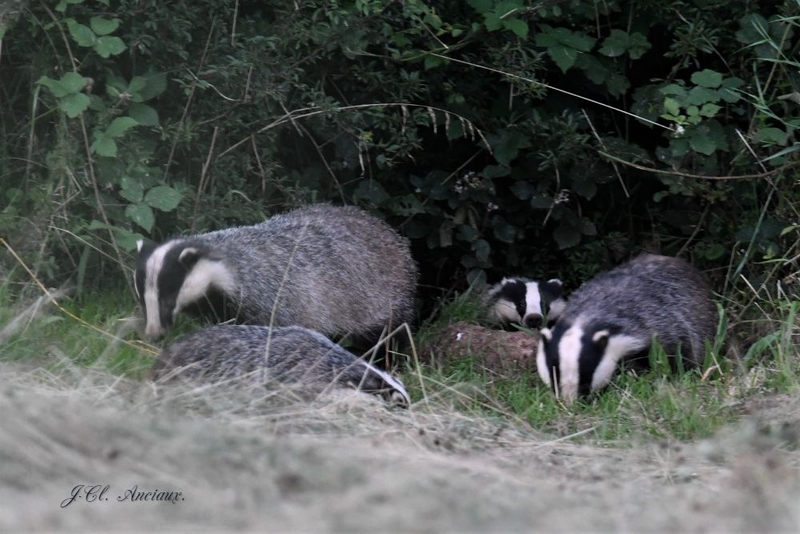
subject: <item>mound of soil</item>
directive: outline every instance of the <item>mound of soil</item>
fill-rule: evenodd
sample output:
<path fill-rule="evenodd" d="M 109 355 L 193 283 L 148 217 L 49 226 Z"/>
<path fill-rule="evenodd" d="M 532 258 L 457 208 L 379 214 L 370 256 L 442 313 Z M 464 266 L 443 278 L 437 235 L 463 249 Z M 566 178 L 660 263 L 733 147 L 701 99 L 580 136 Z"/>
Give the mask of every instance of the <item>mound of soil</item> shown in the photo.
<path fill-rule="evenodd" d="M 508 331 L 492 329 L 464 322 L 457 322 L 447 327 L 420 346 L 419 354 L 422 360 L 433 365 L 446 365 L 456 361 L 471 359 L 477 364 L 495 374 L 503 376 L 513 376 L 522 371 L 536 372 L 536 354 L 538 337 L 521 331 Z"/>

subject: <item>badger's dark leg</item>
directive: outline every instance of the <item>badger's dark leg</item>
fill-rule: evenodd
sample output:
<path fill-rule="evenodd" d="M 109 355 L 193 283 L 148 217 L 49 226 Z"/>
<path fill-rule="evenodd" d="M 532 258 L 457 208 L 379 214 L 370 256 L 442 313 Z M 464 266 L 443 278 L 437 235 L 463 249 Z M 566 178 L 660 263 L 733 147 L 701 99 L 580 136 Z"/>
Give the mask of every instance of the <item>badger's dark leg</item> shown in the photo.
<path fill-rule="evenodd" d="M 410 353 L 411 341 L 405 327 L 399 331 L 390 339 L 382 341 L 381 336 L 387 333 L 385 328 L 375 328 L 368 332 L 360 335 L 349 334 L 339 339 L 339 344 L 371 363 L 382 369 L 402 369 L 409 359 L 401 356 Z M 379 342 L 380 346 L 374 348 Z"/>
<path fill-rule="evenodd" d="M 633 354 L 625 359 L 624 366 L 627 369 L 632 370 L 638 374 L 645 373 L 651 369 L 649 354 L 650 348 L 648 348 Z"/>

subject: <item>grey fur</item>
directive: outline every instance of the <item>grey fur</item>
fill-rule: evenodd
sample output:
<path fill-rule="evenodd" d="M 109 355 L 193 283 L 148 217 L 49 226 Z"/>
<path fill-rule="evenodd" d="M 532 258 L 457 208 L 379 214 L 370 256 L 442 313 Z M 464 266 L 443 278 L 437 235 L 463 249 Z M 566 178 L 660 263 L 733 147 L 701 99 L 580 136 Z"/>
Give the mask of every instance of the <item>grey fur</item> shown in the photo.
<path fill-rule="evenodd" d="M 217 325 L 187 333 L 162 350 L 152 368 L 151 377 L 156 380 L 178 377 L 209 383 L 243 379 L 260 384 L 273 380 L 281 383 L 299 385 L 305 393 L 317 394 L 331 387 L 345 387 L 358 389 L 381 397 L 388 402 L 405 407 L 410 406 L 410 399 L 401 381 L 359 358 L 317 332 L 301 327 L 268 327 L 249 325 Z"/>
<path fill-rule="evenodd" d="M 584 334 L 580 339 L 581 355 L 590 353 L 593 335 L 605 331 L 611 332 L 605 345 L 600 344 L 596 351 L 603 355 L 615 338 L 622 341 L 624 335 L 630 338 L 624 344 L 628 349 L 616 363 L 621 364 L 637 356 L 645 356 L 655 336 L 666 353 L 673 356 L 680 350 L 684 367 L 691 368 L 703 365 L 706 341 L 713 342 L 718 322 L 718 314 L 708 285 L 702 274 L 690 264 L 678 258 L 647 254 L 642 254 L 632 260 L 594 278 L 572 293 L 563 313 L 552 329 L 543 329 L 537 361 L 540 372 L 559 369 L 559 373 L 542 377 L 545 382 L 553 382 L 551 377 L 557 376 L 564 382 L 565 359 L 573 356 L 559 353 L 567 333 L 573 327 Z M 583 364 L 595 373 L 602 362 L 586 358 Z M 587 394 L 585 385 L 580 395 Z"/>
<path fill-rule="evenodd" d="M 218 322 L 233 318 L 237 323 L 279 326 L 300 325 L 330 336 L 349 334 L 367 337 L 376 336 L 388 324 L 395 326 L 412 320 L 418 272 L 410 253 L 408 241 L 383 221 L 356 207 L 341 207 L 322 204 L 302 208 L 272 217 L 260 224 L 231 228 L 183 238 L 175 238 L 159 245 L 141 248 L 136 277 L 138 291 L 144 308 L 145 263 L 155 250 L 171 243 L 180 248 L 197 247 L 200 257 L 219 262 L 233 275 L 237 292 L 224 292 L 228 310 L 235 310 L 218 318 Z M 168 306 L 159 294 L 161 313 Z M 179 265 L 178 257 L 170 257 L 172 266 Z"/>

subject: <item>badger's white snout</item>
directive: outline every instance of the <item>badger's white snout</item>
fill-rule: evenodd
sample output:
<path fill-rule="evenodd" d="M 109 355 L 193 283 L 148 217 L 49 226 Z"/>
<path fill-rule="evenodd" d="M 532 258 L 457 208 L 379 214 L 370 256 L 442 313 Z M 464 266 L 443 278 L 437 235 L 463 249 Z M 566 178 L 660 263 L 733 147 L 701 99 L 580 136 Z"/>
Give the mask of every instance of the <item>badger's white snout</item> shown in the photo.
<path fill-rule="evenodd" d="M 166 329 L 158 324 L 147 323 L 145 329 L 145 336 L 150 339 L 154 340 L 159 339 L 166 334 Z"/>

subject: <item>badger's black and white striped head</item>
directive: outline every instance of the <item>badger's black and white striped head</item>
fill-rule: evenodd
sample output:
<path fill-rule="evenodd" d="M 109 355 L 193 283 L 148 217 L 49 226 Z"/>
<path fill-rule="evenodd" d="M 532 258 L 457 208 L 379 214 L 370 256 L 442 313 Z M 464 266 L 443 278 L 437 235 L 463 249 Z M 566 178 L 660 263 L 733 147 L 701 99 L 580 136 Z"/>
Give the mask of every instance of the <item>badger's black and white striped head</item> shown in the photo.
<path fill-rule="evenodd" d="M 137 245 L 139 253 L 134 278 L 135 288 L 145 316 L 145 335 L 153 340 L 162 337 L 173 323 L 178 313 L 190 306 L 200 303 L 206 299 L 210 291 L 214 290 L 229 294 L 234 293 L 236 284 L 234 276 L 223 260 L 199 243 L 194 243 L 190 240 L 173 240 L 160 244 L 138 240 Z"/>
<path fill-rule="evenodd" d="M 364 372 L 363 377 L 356 383 L 354 380 L 350 385 L 355 388 L 372 394 L 376 394 L 381 397 L 384 401 L 391 405 L 407 408 L 411 406 L 411 399 L 401 380 L 382 370 L 372 364 L 358 358 L 356 365 L 361 366 Z"/>
<path fill-rule="evenodd" d="M 552 329 L 547 328 L 541 329 L 537 355 L 537 371 L 542 380 L 551 387 L 558 398 L 567 404 L 574 402 L 577 398 L 585 398 L 609 384 L 621 361 L 631 355 L 647 349 L 651 343 L 650 339 L 642 339 L 624 333 L 619 326 L 600 323 L 585 323 L 579 319 L 574 322 L 558 321 Z"/>
<path fill-rule="evenodd" d="M 543 282 L 520 277 L 504 279 L 489 290 L 488 294 L 490 305 L 489 314 L 492 319 L 501 323 L 516 323 L 529 328 L 540 328 L 546 314 L 548 323 L 552 323 L 561 313 L 566 305 L 565 300 L 561 298 L 562 288 L 562 282 L 556 278 Z"/>

